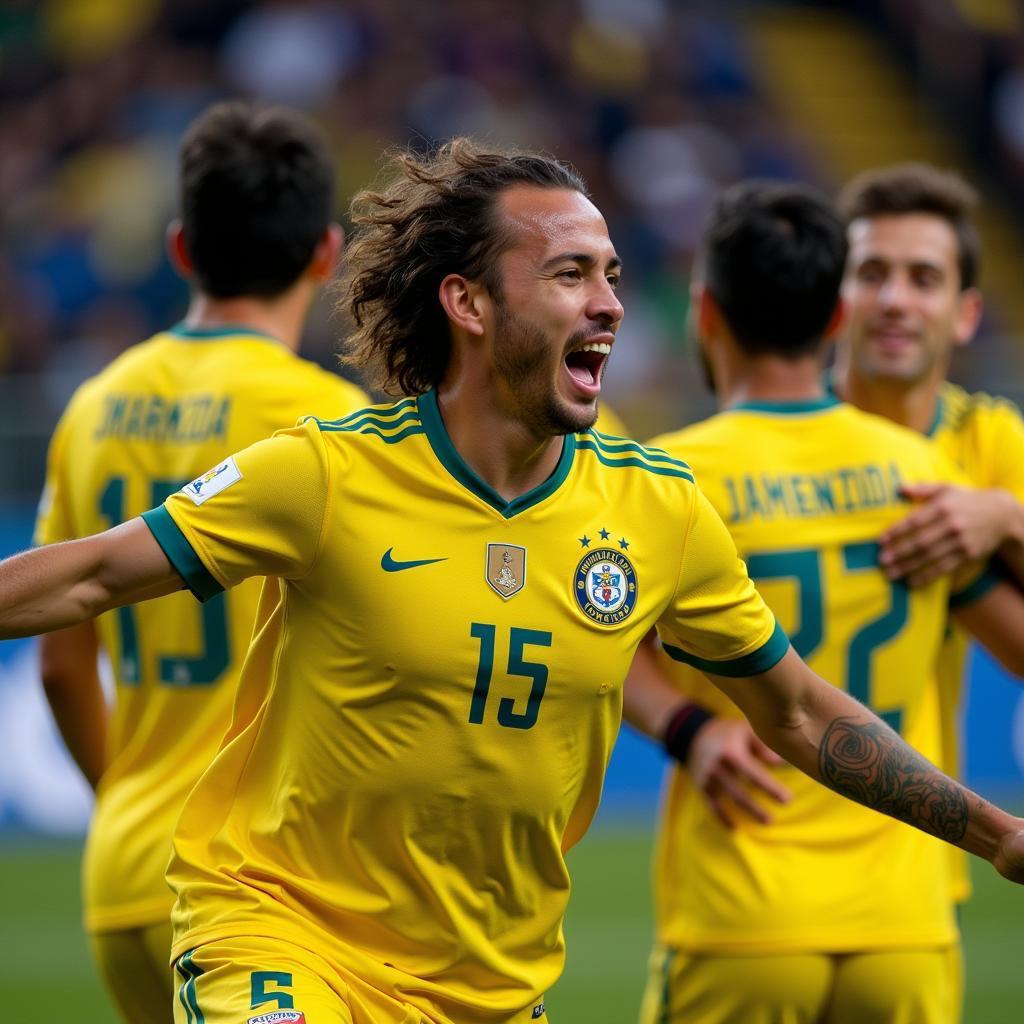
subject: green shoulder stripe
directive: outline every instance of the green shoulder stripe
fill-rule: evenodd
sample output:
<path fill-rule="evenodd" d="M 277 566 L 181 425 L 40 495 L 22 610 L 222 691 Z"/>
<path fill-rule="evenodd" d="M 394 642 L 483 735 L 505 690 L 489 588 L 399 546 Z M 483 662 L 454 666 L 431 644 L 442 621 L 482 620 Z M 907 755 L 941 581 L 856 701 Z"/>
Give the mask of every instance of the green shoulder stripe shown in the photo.
<path fill-rule="evenodd" d="M 409 398 L 398 402 L 391 406 L 370 406 L 359 409 L 333 420 L 325 420 L 314 417 L 321 429 L 339 429 L 352 425 L 358 420 L 365 417 L 387 422 L 399 417 L 404 413 L 415 406 L 415 399 Z"/>
<path fill-rule="evenodd" d="M 362 434 L 367 434 L 376 436 L 382 439 L 386 444 L 395 444 L 409 437 L 426 433 L 424 427 L 418 422 L 417 422 L 394 434 L 387 434 L 373 425 L 369 425 L 355 432 Z"/>
<path fill-rule="evenodd" d="M 653 474 L 685 479 L 692 483 L 694 479 L 686 464 L 671 460 L 667 463 L 653 463 L 644 458 L 631 456 L 627 457 L 618 456 L 599 446 L 596 440 L 585 434 L 576 438 L 576 450 L 583 452 L 591 452 L 604 465 L 611 467 L 640 468 Z"/>
<path fill-rule="evenodd" d="M 692 472 L 689 466 L 683 461 L 670 456 L 662 449 L 648 447 L 630 439 L 620 438 L 591 429 L 585 434 L 592 437 L 603 451 L 608 454 L 617 454 L 629 451 L 639 454 L 651 462 L 666 463 L 687 471 Z"/>
<path fill-rule="evenodd" d="M 742 678 L 767 671 L 777 664 L 788 651 L 790 644 L 788 636 L 777 622 L 774 631 L 766 643 L 756 650 L 733 660 L 719 661 L 704 659 L 669 644 L 663 644 L 664 649 L 673 659 L 692 666 L 704 672 L 732 678 Z"/>
<path fill-rule="evenodd" d="M 384 430 L 393 430 L 411 421 L 420 424 L 419 413 L 414 409 L 410 409 L 399 415 L 385 418 L 377 415 L 366 413 L 361 415 L 357 418 L 340 424 L 321 425 L 320 429 L 326 431 L 359 432 L 369 425 Z"/>

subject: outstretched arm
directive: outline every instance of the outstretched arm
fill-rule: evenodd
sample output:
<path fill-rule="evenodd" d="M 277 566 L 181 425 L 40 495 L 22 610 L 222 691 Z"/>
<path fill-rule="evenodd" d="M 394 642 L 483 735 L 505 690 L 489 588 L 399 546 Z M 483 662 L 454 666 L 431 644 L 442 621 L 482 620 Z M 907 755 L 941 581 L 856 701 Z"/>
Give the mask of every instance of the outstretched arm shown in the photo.
<path fill-rule="evenodd" d="M 907 823 L 988 860 L 1006 877 L 1024 885 L 1024 819 L 1014 818 L 941 773 L 863 705 L 819 678 L 792 649 L 766 673 L 742 679 L 713 675 L 709 677 L 740 706 L 761 738 L 787 761 L 844 796 Z"/>
<path fill-rule="evenodd" d="M 112 608 L 164 595 L 183 588 L 183 582 L 142 519 L 136 518 L 106 532 L 78 540 L 35 548 L 0 562 L 0 639 L 28 636 L 76 625 Z"/>

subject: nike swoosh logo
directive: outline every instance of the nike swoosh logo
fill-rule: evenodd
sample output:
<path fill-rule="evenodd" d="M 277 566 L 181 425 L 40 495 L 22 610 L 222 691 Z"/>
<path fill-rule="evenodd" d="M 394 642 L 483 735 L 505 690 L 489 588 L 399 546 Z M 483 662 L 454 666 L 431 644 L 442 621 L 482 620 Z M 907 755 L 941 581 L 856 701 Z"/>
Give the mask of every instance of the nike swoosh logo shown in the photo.
<path fill-rule="evenodd" d="M 436 563 L 448 560 L 445 558 L 438 558 L 404 561 L 395 560 L 392 556 L 393 548 L 389 548 L 382 556 L 381 561 L 381 568 L 387 572 L 397 572 L 412 568 Z"/>

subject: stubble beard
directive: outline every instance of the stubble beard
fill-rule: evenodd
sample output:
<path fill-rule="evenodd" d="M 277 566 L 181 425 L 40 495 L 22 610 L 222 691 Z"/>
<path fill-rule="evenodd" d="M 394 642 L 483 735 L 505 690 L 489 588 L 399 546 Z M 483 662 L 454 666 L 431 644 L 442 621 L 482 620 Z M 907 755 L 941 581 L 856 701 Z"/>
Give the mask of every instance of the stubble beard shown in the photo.
<path fill-rule="evenodd" d="M 497 308 L 495 352 L 495 369 L 516 401 L 520 418 L 529 429 L 539 436 L 565 435 L 589 429 L 597 419 L 597 407 L 582 408 L 565 401 L 557 392 L 552 373 L 552 344 L 542 330 L 516 314 L 502 302 Z M 569 348 L 584 339 L 575 335 L 568 340 Z M 555 355 L 560 361 L 564 353 L 564 348 Z"/>
<path fill-rule="evenodd" d="M 922 342 L 916 352 L 911 352 L 908 358 L 891 361 L 872 351 L 869 342 L 860 348 L 860 355 L 853 355 L 858 372 L 867 379 L 899 385 L 913 386 L 927 379 L 933 372 L 940 357 L 935 349 Z"/>

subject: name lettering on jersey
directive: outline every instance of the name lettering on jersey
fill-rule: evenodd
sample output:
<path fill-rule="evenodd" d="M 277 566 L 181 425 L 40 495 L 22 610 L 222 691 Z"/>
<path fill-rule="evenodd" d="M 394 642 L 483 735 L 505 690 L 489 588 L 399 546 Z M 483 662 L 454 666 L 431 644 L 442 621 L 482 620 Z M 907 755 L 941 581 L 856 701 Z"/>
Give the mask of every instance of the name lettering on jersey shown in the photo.
<path fill-rule="evenodd" d="M 306 1019 L 302 1011 L 290 1010 L 278 1010 L 265 1013 L 248 1019 L 246 1024 L 305 1024 Z"/>
<path fill-rule="evenodd" d="M 626 619 L 635 608 L 637 596 L 637 583 L 635 569 L 624 553 L 610 548 L 599 548 L 584 555 L 577 567 L 574 583 L 574 591 L 577 602 L 583 613 L 594 622 L 604 626 L 614 626 Z"/>
<path fill-rule="evenodd" d="M 847 513 L 905 503 L 899 492 L 902 482 L 897 464 L 884 465 L 869 464 L 820 472 L 773 476 L 766 473 L 723 478 L 729 504 L 726 517 L 726 523 L 741 523 L 756 518 L 767 520 L 779 518 L 808 518 Z"/>
<path fill-rule="evenodd" d="M 182 490 L 188 495 L 195 505 L 199 506 L 207 500 L 242 479 L 242 474 L 232 456 L 204 474 L 184 486 Z"/>
<path fill-rule="evenodd" d="M 487 547 L 485 573 L 485 577 L 489 586 L 504 599 L 508 599 L 522 590 L 526 581 L 526 548 L 521 546 L 497 543 L 489 543 Z"/>
<path fill-rule="evenodd" d="M 167 443 L 192 443 L 215 439 L 225 440 L 227 433 L 231 410 L 231 398 L 204 394 L 169 399 L 155 395 L 107 395 L 104 403 L 102 419 L 94 435 L 95 440 L 107 438 L 128 439 Z"/>

